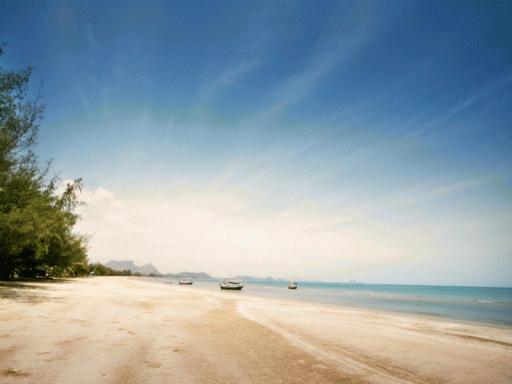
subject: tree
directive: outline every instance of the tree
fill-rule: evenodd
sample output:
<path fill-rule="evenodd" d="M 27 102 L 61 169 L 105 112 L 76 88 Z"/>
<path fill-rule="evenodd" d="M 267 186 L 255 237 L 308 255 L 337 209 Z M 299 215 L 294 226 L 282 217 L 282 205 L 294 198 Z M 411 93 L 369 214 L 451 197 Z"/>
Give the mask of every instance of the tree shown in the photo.
<path fill-rule="evenodd" d="M 86 264 L 86 239 L 72 230 L 79 217 L 75 211 L 78 204 L 77 194 L 82 188 L 81 178 L 66 186 L 63 192 L 59 193 L 56 186 L 57 179 L 53 178 L 47 182 L 50 167 L 48 163 L 41 168 L 33 151 L 43 113 L 43 108 L 37 95 L 33 101 L 28 100 L 28 85 L 32 71 L 31 67 L 16 71 L 7 71 L 0 68 L 0 279 L 7 279 L 15 273 L 29 275 L 40 269 L 61 274 L 72 274 L 77 265 Z M 0 57 L 4 53 L 0 46 Z"/>

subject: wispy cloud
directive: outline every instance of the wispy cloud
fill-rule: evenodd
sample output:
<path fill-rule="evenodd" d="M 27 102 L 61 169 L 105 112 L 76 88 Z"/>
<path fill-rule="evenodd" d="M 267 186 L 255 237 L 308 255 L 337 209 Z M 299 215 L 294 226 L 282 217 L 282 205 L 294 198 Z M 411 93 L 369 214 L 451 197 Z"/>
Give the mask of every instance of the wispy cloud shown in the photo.
<path fill-rule="evenodd" d="M 343 6 L 335 12 L 326 25 L 316 44 L 311 51 L 311 56 L 301 71 L 292 75 L 276 86 L 271 96 L 271 103 L 260 115 L 260 120 L 264 121 L 268 120 L 277 113 L 299 102 L 313 91 L 320 81 L 324 80 L 333 69 L 344 63 L 348 63 L 355 53 L 363 48 L 377 30 L 376 20 L 363 9 L 361 5 L 354 4 L 350 9 Z M 365 23 L 359 22 L 362 13 L 365 17 Z"/>
<path fill-rule="evenodd" d="M 225 87 L 234 86 L 238 85 L 243 77 L 253 70 L 259 65 L 260 61 L 259 59 L 255 58 L 241 61 L 227 68 L 204 86 L 202 92 L 201 91 L 202 97 L 201 98 L 203 102 L 209 101 L 212 98 Z"/>
<path fill-rule="evenodd" d="M 96 49 L 100 46 L 94 35 L 94 31 L 93 27 L 91 23 L 86 23 L 86 38 L 89 45 L 90 49 Z"/>
<path fill-rule="evenodd" d="M 407 189 L 381 196 L 379 198 L 365 201 L 342 208 L 339 216 L 343 218 L 335 223 L 331 223 L 332 226 L 344 226 L 359 225 L 367 220 L 372 220 L 391 216 L 401 216 L 404 209 L 410 208 L 435 201 L 443 199 L 464 193 L 473 188 L 479 187 L 488 181 L 484 179 L 476 179 L 453 180 L 449 182 L 439 183 L 427 183 L 413 186 Z"/>
<path fill-rule="evenodd" d="M 442 124 L 446 124 L 451 119 L 478 103 L 484 101 L 489 97 L 502 90 L 511 86 L 512 84 L 512 76 L 506 76 L 508 77 L 498 79 L 492 82 L 493 83 L 479 89 L 469 96 L 465 97 L 436 116 L 426 121 L 415 129 L 410 130 L 404 138 L 407 140 L 421 135 L 430 129 Z M 503 105 L 503 100 L 492 100 L 492 105 L 487 105 L 485 109 L 488 111 L 497 107 Z"/>

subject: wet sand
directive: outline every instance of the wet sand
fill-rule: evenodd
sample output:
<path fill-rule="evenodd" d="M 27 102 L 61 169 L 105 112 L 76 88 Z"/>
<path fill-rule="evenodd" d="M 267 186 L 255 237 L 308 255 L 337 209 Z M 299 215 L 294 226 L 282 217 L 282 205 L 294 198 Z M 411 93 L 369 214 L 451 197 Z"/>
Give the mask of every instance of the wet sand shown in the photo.
<path fill-rule="evenodd" d="M 334 306 L 241 296 L 235 292 L 211 292 L 192 287 L 157 284 L 135 279 L 117 277 L 103 278 L 98 277 L 57 283 L 0 284 L 0 382 L 5 383 L 441 383 L 512 383 L 512 328 L 469 324 L 417 316 L 399 315 Z"/>

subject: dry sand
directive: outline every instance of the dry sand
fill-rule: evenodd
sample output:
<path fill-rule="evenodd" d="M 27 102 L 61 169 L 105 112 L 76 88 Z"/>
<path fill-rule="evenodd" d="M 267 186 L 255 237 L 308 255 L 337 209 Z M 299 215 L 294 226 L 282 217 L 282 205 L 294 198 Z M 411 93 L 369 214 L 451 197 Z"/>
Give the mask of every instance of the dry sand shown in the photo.
<path fill-rule="evenodd" d="M 192 287 L 171 286 L 127 278 L 96 278 L 57 283 L 35 284 L 1 284 L 0 289 L 0 383 L 283 383 L 512 383 L 512 329 L 439 320 L 423 317 L 391 314 L 333 306 L 274 300 L 242 296 L 234 292 L 208 292 Z"/>

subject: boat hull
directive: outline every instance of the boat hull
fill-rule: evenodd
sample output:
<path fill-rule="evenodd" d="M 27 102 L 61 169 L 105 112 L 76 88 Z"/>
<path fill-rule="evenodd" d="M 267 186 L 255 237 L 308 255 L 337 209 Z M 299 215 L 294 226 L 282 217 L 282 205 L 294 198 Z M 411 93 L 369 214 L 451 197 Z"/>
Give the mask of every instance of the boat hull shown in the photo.
<path fill-rule="evenodd" d="M 226 286 L 220 286 L 220 289 L 223 290 L 242 290 L 243 286 L 230 287 Z"/>

